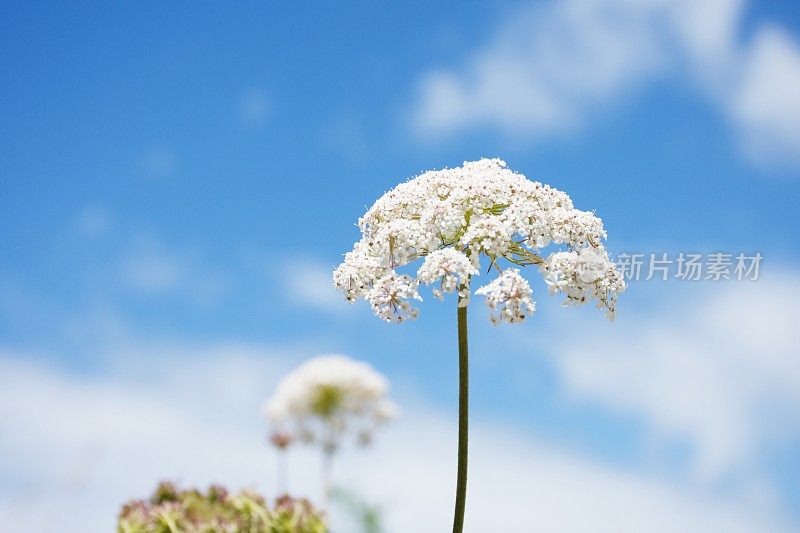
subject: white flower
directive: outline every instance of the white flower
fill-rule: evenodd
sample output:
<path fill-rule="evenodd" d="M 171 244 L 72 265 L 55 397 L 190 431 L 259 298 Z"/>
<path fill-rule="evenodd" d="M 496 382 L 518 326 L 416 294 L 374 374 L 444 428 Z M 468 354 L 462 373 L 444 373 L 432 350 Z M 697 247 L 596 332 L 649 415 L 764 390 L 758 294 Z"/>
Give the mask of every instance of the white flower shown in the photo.
<path fill-rule="evenodd" d="M 553 214 L 553 226 L 555 230 L 552 235 L 552 241 L 558 244 L 567 243 L 574 247 L 580 247 L 588 245 L 599 246 L 606 237 L 606 233 L 601 220 L 592 213 L 571 209 L 560 208 L 555 210 Z"/>
<path fill-rule="evenodd" d="M 289 427 L 290 434 L 294 434 L 306 442 L 316 442 L 329 449 L 335 449 L 344 434 L 351 434 L 360 438 L 372 432 L 376 426 L 393 418 L 397 411 L 395 404 L 386 398 L 389 386 L 387 379 L 367 364 L 341 355 L 326 355 L 316 357 L 306 362 L 282 379 L 274 394 L 264 406 L 265 413 L 274 424 L 282 428 Z"/>
<path fill-rule="evenodd" d="M 476 294 L 485 296 L 486 303 L 491 310 L 490 319 L 494 325 L 501 322 L 514 323 L 523 321 L 528 314 L 532 314 L 535 310 L 535 304 L 532 299 L 532 290 L 526 280 L 522 277 L 517 269 L 506 269 L 493 281 L 487 285 L 476 290 Z"/>
<path fill-rule="evenodd" d="M 465 285 L 458 293 L 463 298 L 468 298 L 469 292 L 466 286 L 469 281 L 470 276 L 478 274 L 478 270 L 474 266 L 467 255 L 453 248 L 447 248 L 434 251 L 428 255 L 419 270 L 417 276 L 419 281 L 425 284 L 430 284 L 440 281 L 439 287 L 432 290 L 437 299 L 443 300 L 443 293 L 450 293 L 458 289 L 459 285 Z"/>
<path fill-rule="evenodd" d="M 346 254 L 344 261 L 333 273 L 333 280 L 335 287 L 344 293 L 348 301 L 352 303 L 357 299 L 365 297 L 375 280 L 383 275 L 388 269 L 384 266 L 383 259 L 379 256 L 374 255 L 372 250 L 366 242 L 358 242 L 354 249 Z"/>
<path fill-rule="evenodd" d="M 376 316 L 388 322 L 401 322 L 408 319 L 415 319 L 418 314 L 418 309 L 414 308 L 407 300 L 411 298 L 421 300 L 417 290 L 417 282 L 408 275 L 398 275 L 393 270 L 389 273 L 375 281 L 373 286 L 367 293 L 365 297 L 370 304 Z"/>
<path fill-rule="evenodd" d="M 512 227 L 505 221 L 495 215 L 481 215 L 473 217 L 464 234 L 459 241 L 461 245 L 469 248 L 476 257 L 480 252 L 484 252 L 494 257 L 507 253 L 510 245 L 512 234 Z"/>
<path fill-rule="evenodd" d="M 614 320 L 617 295 L 625 289 L 625 282 L 604 250 L 592 248 L 584 248 L 576 251 L 558 252 L 550 255 L 541 266 L 542 271 L 551 293 L 563 292 L 566 297 L 563 305 L 574 305 L 586 303 L 590 299 L 596 299 L 598 307 L 605 307 L 607 316 L 610 320 Z"/>
<path fill-rule="evenodd" d="M 581 303 L 593 297 L 613 318 L 616 298 L 625 286 L 603 248 L 606 233 L 601 220 L 592 213 L 575 209 L 570 198 L 563 192 L 513 172 L 500 159 L 482 159 L 457 168 L 430 171 L 397 186 L 383 195 L 358 222 L 362 236 L 332 275 L 334 283 L 350 302 L 362 298 L 369 301 L 375 314 L 384 320 L 398 322 L 417 317 L 417 311 L 408 300 L 419 298 L 418 283 L 433 284 L 433 294 L 441 300 L 444 293 L 458 291 L 460 306 L 468 305 L 470 298 L 470 278 L 478 273 L 482 259 L 498 272 L 508 272 L 499 265 L 504 260 L 518 266 L 539 265 L 552 291 L 564 291 L 571 303 Z M 546 262 L 537 253 L 551 243 L 567 249 L 550 256 Z M 425 258 L 414 279 L 403 268 L 421 258 Z M 486 287 L 503 287 L 512 280 L 512 274 L 502 274 L 497 284 Z M 600 266 L 596 269 L 578 268 L 578 255 L 586 266 L 591 259 Z M 502 321 L 513 322 L 514 309 L 510 308 L 507 315 L 499 314 Z M 528 312 L 527 301 L 519 300 L 521 316 Z"/>

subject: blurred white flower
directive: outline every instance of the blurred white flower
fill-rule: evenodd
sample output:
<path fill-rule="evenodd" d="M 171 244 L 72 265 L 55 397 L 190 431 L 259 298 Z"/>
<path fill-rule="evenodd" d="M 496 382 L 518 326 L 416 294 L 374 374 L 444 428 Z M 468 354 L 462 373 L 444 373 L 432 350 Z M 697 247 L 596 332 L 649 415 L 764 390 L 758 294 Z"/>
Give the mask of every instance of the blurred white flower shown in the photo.
<path fill-rule="evenodd" d="M 397 186 L 383 195 L 358 222 L 362 236 L 333 274 L 333 282 L 350 302 L 363 298 L 369 301 L 376 315 L 383 320 L 398 322 L 416 317 L 418 313 L 409 300 L 420 299 L 417 283 L 434 284 L 433 294 L 441 300 L 444 293 L 457 291 L 461 307 L 469 304 L 471 276 L 478 274 L 482 256 L 501 276 L 476 293 L 487 296 L 487 305 L 500 313 L 492 315 L 494 321 L 519 322 L 534 310 L 530 287 L 517 270 L 503 270 L 499 263 L 501 259 L 518 266 L 539 265 L 552 291 L 565 292 L 569 304 L 583 303 L 592 298 L 607 309 L 607 316 L 613 320 L 617 296 L 625 289 L 624 281 L 609 259 L 602 242 L 606 236 L 602 221 L 592 213 L 575 209 L 570 198 L 562 192 L 512 171 L 500 159 L 484 159 L 452 169 L 430 171 Z M 425 260 L 414 278 L 396 271 L 423 256 Z M 551 243 L 565 247 L 544 259 L 538 251 Z M 504 301 L 503 297 L 512 293 L 518 295 Z"/>
<path fill-rule="evenodd" d="M 338 448 L 343 437 L 350 435 L 362 441 L 369 437 L 377 426 L 393 418 L 397 412 L 397 408 L 387 397 L 389 386 L 387 379 L 368 364 L 354 360 L 342 355 L 322 355 L 307 361 L 283 378 L 273 395 L 264 406 L 264 410 L 272 423 L 306 442 L 320 444 L 325 450 L 332 451 Z"/>

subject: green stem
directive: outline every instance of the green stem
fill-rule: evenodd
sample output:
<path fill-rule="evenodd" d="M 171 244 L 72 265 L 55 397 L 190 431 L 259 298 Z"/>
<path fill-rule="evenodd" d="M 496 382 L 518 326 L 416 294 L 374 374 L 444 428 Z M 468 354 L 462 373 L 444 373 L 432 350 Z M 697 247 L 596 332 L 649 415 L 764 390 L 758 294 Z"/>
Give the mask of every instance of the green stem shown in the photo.
<path fill-rule="evenodd" d="M 331 477 L 333 454 L 333 450 L 327 450 L 323 450 L 322 474 L 323 496 L 322 509 L 325 513 L 330 512 L 329 506 L 332 488 Z"/>
<path fill-rule="evenodd" d="M 453 526 L 453 533 L 462 533 L 463 529 L 465 509 L 467 481 L 468 451 L 468 344 L 467 317 L 467 307 L 458 307 L 457 317 L 459 363 L 459 419 L 458 442 L 458 470 L 454 519 Z"/>

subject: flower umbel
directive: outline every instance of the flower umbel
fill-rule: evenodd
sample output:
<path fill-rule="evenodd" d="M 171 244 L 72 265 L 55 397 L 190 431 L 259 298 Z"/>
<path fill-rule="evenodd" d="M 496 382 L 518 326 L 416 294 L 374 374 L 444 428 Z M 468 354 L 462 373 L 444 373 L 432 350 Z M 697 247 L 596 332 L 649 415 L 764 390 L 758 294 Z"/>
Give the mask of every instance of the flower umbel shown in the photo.
<path fill-rule="evenodd" d="M 417 317 L 418 311 L 410 301 L 421 300 L 418 290 L 419 283 L 433 285 L 433 295 L 442 300 L 445 293 L 458 292 L 460 306 L 469 304 L 471 277 L 477 275 L 483 258 L 500 276 L 475 293 L 486 296 L 489 307 L 499 312 L 491 314 L 493 322 L 519 323 L 533 311 L 534 306 L 529 285 L 516 269 L 507 270 L 500 266 L 503 260 L 517 267 L 538 265 L 552 291 L 566 294 L 565 305 L 580 304 L 592 300 L 605 309 L 609 318 L 614 319 L 617 295 L 624 290 L 625 284 L 603 247 L 606 234 L 601 220 L 592 213 L 576 209 L 565 193 L 511 171 L 500 159 L 482 159 L 457 168 L 430 171 L 397 186 L 383 195 L 358 222 L 362 236 L 333 274 L 333 282 L 350 302 L 363 298 L 369 302 L 376 316 L 386 321 L 400 322 Z M 425 261 L 414 276 L 397 271 L 422 257 Z M 547 257 L 540 255 L 541 250 L 551 244 L 562 247 Z"/>

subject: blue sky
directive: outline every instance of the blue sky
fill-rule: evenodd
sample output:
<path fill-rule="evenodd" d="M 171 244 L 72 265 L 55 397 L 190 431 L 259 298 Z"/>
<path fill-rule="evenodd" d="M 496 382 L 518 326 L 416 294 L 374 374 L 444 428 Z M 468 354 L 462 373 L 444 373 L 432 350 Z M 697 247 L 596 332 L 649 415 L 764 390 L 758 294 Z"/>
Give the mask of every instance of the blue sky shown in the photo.
<path fill-rule="evenodd" d="M 336 351 L 367 360 L 392 378 L 400 401 L 410 406 L 396 438 L 455 416 L 454 302 L 424 302 L 420 321 L 398 327 L 375 321 L 364 304 L 349 308 L 327 284 L 329 272 L 358 236 L 354 221 L 382 192 L 420 172 L 486 156 L 503 157 L 514 170 L 566 190 L 579 208 L 595 210 L 607 225 L 610 251 L 763 253 L 763 277 L 757 282 L 633 282 L 621 301 L 619 322 L 609 326 L 594 309 L 561 309 L 540 280 L 533 281 L 539 307 L 535 320 L 516 328 L 491 328 L 480 301 L 472 310 L 473 402 L 478 434 L 532 463 L 554 454 L 567 465 L 552 476 L 590 475 L 600 493 L 626 483 L 623 494 L 667 491 L 641 504 L 653 514 L 679 515 L 687 521 L 664 522 L 665 531 L 706 530 L 735 522 L 743 531 L 795 530 L 800 522 L 799 340 L 789 319 L 800 284 L 797 211 L 800 187 L 800 10 L 791 2 L 649 2 L 552 0 L 545 2 L 358 4 L 300 7 L 264 3 L 10 4 L 0 6 L 0 36 L 3 178 L 0 182 L 0 359 L 8 381 L 3 403 L 22 406 L 25 391 L 50 390 L 53 398 L 34 396 L 33 411 L 49 412 L 66 395 L 64 417 L 116 397 L 124 408 L 142 397 L 166 412 L 184 413 L 182 404 L 164 391 L 175 384 L 153 372 L 185 372 L 209 383 L 225 368 L 240 378 L 256 367 L 265 373 L 246 398 L 219 404 L 242 410 L 231 433 L 259 437 L 265 428 L 252 398 L 267 393 L 281 371 L 313 354 Z M 38 446 L 56 470 L 67 470 L 91 439 L 85 433 L 29 428 L 26 411 L 7 408 L 0 448 L 8 458 Z M 202 463 L 176 467 L 168 451 L 140 478 L 108 488 L 102 473 L 115 471 L 108 463 L 92 468 L 71 502 L 83 507 L 99 490 L 111 494 L 95 523 L 106 524 L 120 498 L 147 490 L 157 475 L 203 480 Z M 14 505 L 38 509 L 66 496 L 45 489 L 51 477 L 26 461 L 0 460 L 0 524 L 20 519 Z M 611 530 L 637 530 L 637 523 L 615 524 L 613 504 L 585 510 Z M 218 430 L 210 413 L 192 411 L 196 423 L 186 438 Z M 235 465 L 212 475 L 251 482 Z M 583 530 L 554 511 L 551 519 L 565 530 Z M 443 517 L 449 517 L 449 478 L 443 475 Z M 711 511 L 699 511 L 686 502 L 698 493 Z M 447 447 L 451 435 L 429 431 Z M 541 482 L 517 477 L 511 486 Z M 234 437 L 222 451 L 236 454 Z M 495 433 L 515 435 L 509 445 Z M 268 455 L 252 441 L 246 449 Z M 483 517 L 477 501 L 473 525 Z"/>

